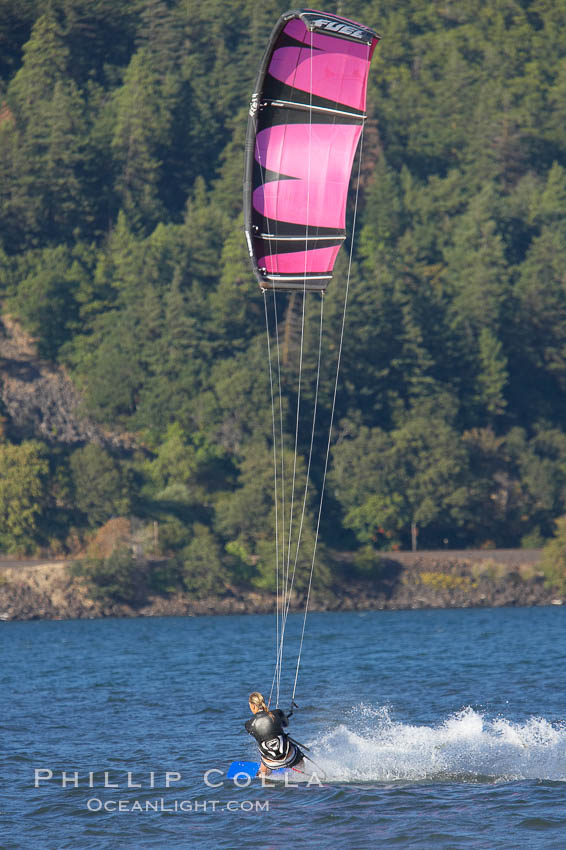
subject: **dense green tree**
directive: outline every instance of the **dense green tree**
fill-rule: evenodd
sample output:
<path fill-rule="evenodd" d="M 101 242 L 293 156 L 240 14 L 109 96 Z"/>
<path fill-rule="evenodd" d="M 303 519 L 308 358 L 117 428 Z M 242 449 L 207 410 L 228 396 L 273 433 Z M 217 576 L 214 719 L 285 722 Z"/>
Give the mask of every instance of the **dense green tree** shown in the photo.
<path fill-rule="evenodd" d="M 564 412 L 563 391 L 565 385 L 564 336 L 565 329 L 566 291 L 564 287 L 564 271 L 566 259 L 566 227 L 562 224 L 543 227 L 540 236 L 534 239 L 525 261 L 522 265 L 516 288 L 519 305 L 517 329 L 521 333 L 512 355 L 517 375 L 514 386 L 515 403 L 522 411 L 526 405 L 536 405 L 542 415 L 557 423 Z"/>
<path fill-rule="evenodd" d="M 362 543 L 373 542 L 379 545 L 390 545 L 391 541 L 411 541 L 416 548 L 419 529 L 425 530 L 430 526 L 458 526 L 465 519 L 466 489 L 465 484 L 466 454 L 456 432 L 442 413 L 442 403 L 439 398 L 436 406 L 425 405 L 388 434 L 380 429 L 361 429 L 357 436 L 339 442 L 334 450 L 334 463 L 331 482 L 338 498 L 345 510 L 345 524 L 354 530 Z"/>
<path fill-rule="evenodd" d="M 29 441 L 18 446 L 7 443 L 0 444 L 0 545 L 5 551 L 16 552 L 34 551 L 40 540 L 41 518 L 48 505 L 48 463 L 43 449 L 37 442 Z"/>
<path fill-rule="evenodd" d="M 177 69 L 181 56 L 182 49 L 181 32 L 181 18 L 178 9 L 169 7 L 163 0 L 143 0 L 140 23 L 137 29 L 137 41 L 139 45 L 146 48 L 153 67 L 164 81 L 168 74 Z"/>
<path fill-rule="evenodd" d="M 165 501 L 175 497 L 187 505 L 200 506 L 210 506 L 216 492 L 225 489 L 233 476 L 233 468 L 229 458 L 218 445 L 210 442 L 202 432 L 193 433 L 190 437 L 185 434 L 179 424 L 175 423 L 168 428 L 154 459 L 146 463 L 145 472 L 151 485 L 150 489 L 157 501 Z"/>
<path fill-rule="evenodd" d="M 137 228 L 157 223 L 163 213 L 159 198 L 158 187 L 161 162 L 158 157 L 159 146 L 166 141 L 171 118 L 168 109 L 168 92 L 164 91 L 158 76 L 152 67 L 145 49 L 140 48 L 133 57 L 126 73 L 123 86 L 115 93 L 116 103 L 116 125 L 111 148 L 118 165 L 117 191 L 123 208 L 131 221 Z"/>
<path fill-rule="evenodd" d="M 540 539 L 548 538 L 552 533 L 553 518 L 562 515 L 566 508 L 566 435 L 557 429 L 547 430 L 540 429 L 529 441 L 526 450 L 522 448 L 517 454 L 517 461 L 520 477 L 528 499 L 526 515 L 534 533 L 538 532 Z"/>
<path fill-rule="evenodd" d="M 469 538 L 482 546 L 515 546 L 528 531 L 528 496 L 522 483 L 518 464 L 520 456 L 528 451 L 528 443 L 526 435 L 522 429 L 513 429 L 504 436 L 498 436 L 491 427 L 469 429 L 463 435 L 462 439 L 468 453 L 470 474 L 467 483 L 467 527 Z"/>
<path fill-rule="evenodd" d="M 543 550 L 542 567 L 548 583 L 562 593 L 566 592 L 566 516 L 561 516 L 556 520 L 555 527 L 555 536 L 546 545 Z"/>
<path fill-rule="evenodd" d="M 185 589 L 196 595 L 215 594 L 222 594 L 229 581 L 229 575 L 222 561 L 220 546 L 209 529 L 200 523 L 196 523 L 193 528 L 193 537 L 191 541 L 183 550 L 181 556 L 183 560 L 182 580 Z"/>
<path fill-rule="evenodd" d="M 113 83 L 118 79 L 119 69 L 126 66 L 133 51 L 136 32 L 139 24 L 139 3 L 133 2 L 116 4 L 113 0 L 56 0 L 56 6 L 62 18 L 66 44 L 69 51 L 69 64 L 70 70 L 77 84 L 82 85 L 93 79 L 103 84 Z"/>
<path fill-rule="evenodd" d="M 22 47 L 28 39 L 34 20 L 36 9 L 36 0 L 6 0 L 0 6 L 0 79 L 8 79 L 18 67 L 21 61 Z"/>
<path fill-rule="evenodd" d="M 19 315 L 38 342 L 38 351 L 41 356 L 56 359 L 61 347 L 70 340 L 79 326 L 79 314 L 78 293 L 89 277 L 91 256 L 87 247 L 77 243 L 72 251 L 63 245 L 26 255 L 25 269 L 20 265 L 21 277 L 12 299 L 12 309 Z"/>
<path fill-rule="evenodd" d="M 112 517 L 128 515 L 129 511 L 129 494 L 124 470 L 104 448 L 94 444 L 90 444 L 76 450 L 71 457 L 70 464 L 72 473 L 76 507 L 83 513 L 91 526 L 99 526 Z"/>
<path fill-rule="evenodd" d="M 479 354 L 480 372 L 478 376 L 478 399 L 489 415 L 494 417 L 503 413 L 507 404 L 504 395 L 504 391 L 507 379 L 506 359 L 502 352 L 502 345 L 489 328 L 485 327 L 480 331 L 479 340 Z"/>
<path fill-rule="evenodd" d="M 306 468 L 300 459 L 295 468 L 292 451 L 284 451 L 283 457 L 277 452 L 278 479 L 277 498 L 274 492 L 274 453 L 268 446 L 250 446 L 241 464 L 237 488 L 231 493 L 220 497 L 216 504 L 215 530 L 225 539 L 226 551 L 248 566 L 248 571 L 257 586 L 276 590 L 277 564 L 281 573 L 286 569 L 290 577 L 294 574 L 293 587 L 303 590 L 308 581 L 315 542 L 313 509 L 316 494 L 311 481 L 306 491 Z M 328 578 L 323 546 L 320 546 L 317 568 L 317 580 L 324 583 Z M 293 489 L 293 469 L 295 473 L 295 486 Z M 274 545 L 278 540 L 278 552 Z"/>
<path fill-rule="evenodd" d="M 45 241 L 51 238 L 68 239 L 76 228 L 86 224 L 88 217 L 88 199 L 83 195 L 82 172 L 87 126 L 84 97 L 68 73 L 69 52 L 53 9 L 49 7 L 46 13 L 37 19 L 25 48 L 22 67 L 11 81 L 7 93 L 7 101 L 13 117 L 9 131 L 0 135 L 5 180 L 2 216 L 9 222 L 8 231 L 19 245 Z"/>
<path fill-rule="evenodd" d="M 52 4 L 48 4 L 46 11 L 36 19 L 29 40 L 24 47 L 22 66 L 15 75 L 12 81 L 10 94 L 15 100 L 17 112 L 28 122 L 34 119 L 34 110 L 43 102 L 49 101 L 56 85 L 65 79 L 68 69 L 69 51 L 65 44 L 63 32 L 59 23 Z"/>

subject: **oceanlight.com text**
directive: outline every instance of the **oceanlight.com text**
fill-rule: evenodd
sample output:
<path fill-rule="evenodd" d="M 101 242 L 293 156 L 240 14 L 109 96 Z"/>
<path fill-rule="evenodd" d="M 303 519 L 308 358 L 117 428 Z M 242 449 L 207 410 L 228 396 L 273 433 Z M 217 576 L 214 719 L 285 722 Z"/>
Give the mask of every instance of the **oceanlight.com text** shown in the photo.
<path fill-rule="evenodd" d="M 242 801 L 230 800 L 225 802 L 218 800 L 166 800 L 162 798 L 154 800 L 102 800 L 98 798 L 90 798 L 85 805 L 90 812 L 117 813 L 140 813 L 161 812 L 195 814 L 207 814 L 221 812 L 260 812 L 269 811 L 269 800 L 246 800 Z"/>

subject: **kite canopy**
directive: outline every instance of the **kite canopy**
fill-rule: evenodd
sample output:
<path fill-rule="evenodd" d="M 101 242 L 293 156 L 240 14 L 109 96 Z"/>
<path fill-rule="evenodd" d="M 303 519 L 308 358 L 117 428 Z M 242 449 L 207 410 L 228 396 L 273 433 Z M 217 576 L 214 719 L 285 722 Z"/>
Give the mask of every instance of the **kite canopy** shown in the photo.
<path fill-rule="evenodd" d="M 373 30 L 343 18 L 311 10 L 285 12 L 274 28 L 261 65 L 251 102 L 246 147 L 246 167 L 244 185 L 245 231 L 254 272 L 262 289 L 324 291 L 330 281 L 335 260 L 345 236 L 346 201 L 353 161 L 365 118 L 366 90 L 370 61 L 379 37 Z"/>

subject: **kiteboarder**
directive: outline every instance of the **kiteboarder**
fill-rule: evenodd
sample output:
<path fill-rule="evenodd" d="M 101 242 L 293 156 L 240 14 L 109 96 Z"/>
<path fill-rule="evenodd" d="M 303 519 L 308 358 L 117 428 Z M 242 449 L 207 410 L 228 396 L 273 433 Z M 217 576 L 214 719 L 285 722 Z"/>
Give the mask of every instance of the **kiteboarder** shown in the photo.
<path fill-rule="evenodd" d="M 257 741 L 261 758 L 258 774 L 268 775 L 270 771 L 280 768 L 293 768 L 298 770 L 302 769 L 304 756 L 298 745 L 285 732 L 283 728 L 288 726 L 288 720 L 292 714 L 292 710 L 285 712 L 280 709 L 269 710 L 261 693 L 253 692 L 249 698 L 249 706 L 254 716 L 245 722 L 245 728 Z"/>

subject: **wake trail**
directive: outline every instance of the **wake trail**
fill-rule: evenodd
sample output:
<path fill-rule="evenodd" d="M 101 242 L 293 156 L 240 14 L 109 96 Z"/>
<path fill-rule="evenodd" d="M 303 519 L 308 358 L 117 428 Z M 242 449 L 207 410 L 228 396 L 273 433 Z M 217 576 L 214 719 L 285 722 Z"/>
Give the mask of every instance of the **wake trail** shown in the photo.
<path fill-rule="evenodd" d="M 523 722 L 514 722 L 502 717 L 491 719 L 469 707 L 448 717 L 437 726 L 422 726 L 406 724 L 393 720 L 388 709 L 358 706 L 344 723 L 318 736 L 310 743 L 312 757 L 325 772 L 327 781 L 345 782 L 376 781 L 468 781 L 475 782 L 530 780 L 566 781 L 566 725 L 533 716 Z"/>

